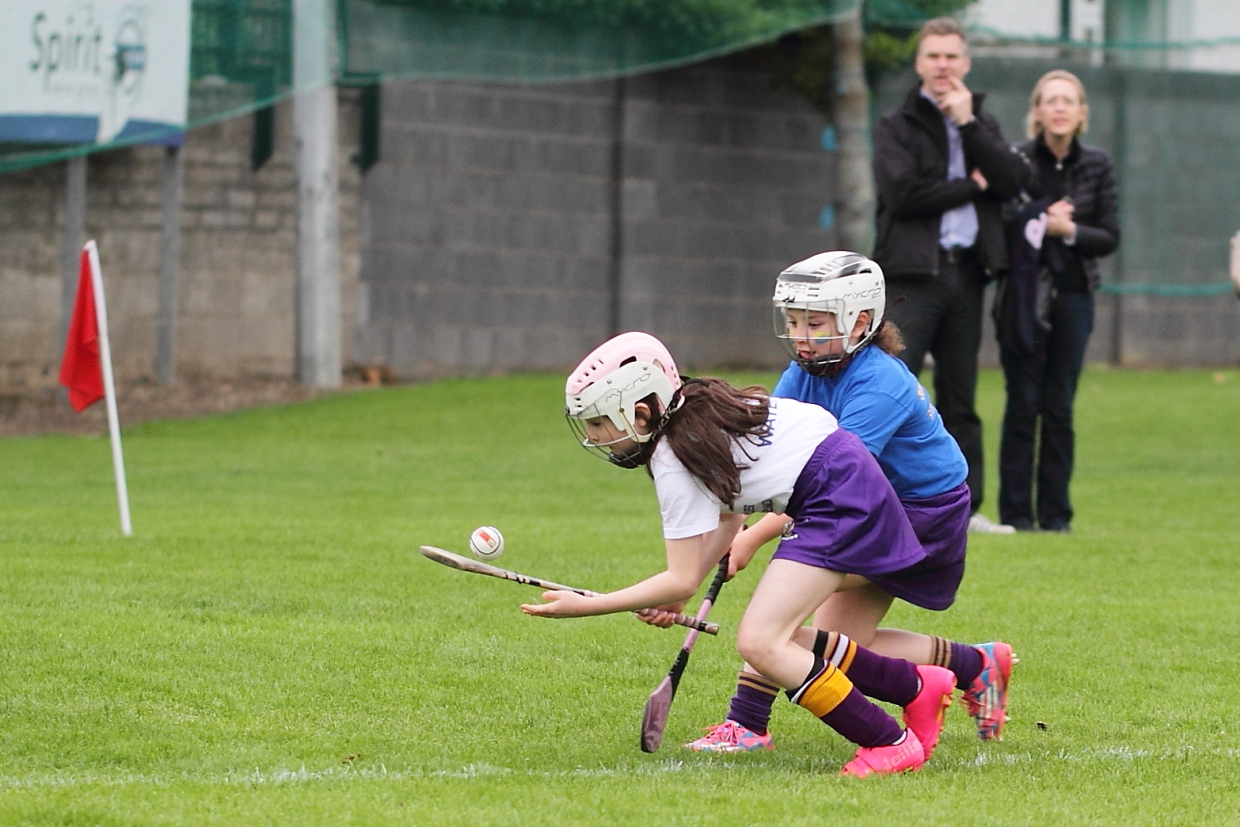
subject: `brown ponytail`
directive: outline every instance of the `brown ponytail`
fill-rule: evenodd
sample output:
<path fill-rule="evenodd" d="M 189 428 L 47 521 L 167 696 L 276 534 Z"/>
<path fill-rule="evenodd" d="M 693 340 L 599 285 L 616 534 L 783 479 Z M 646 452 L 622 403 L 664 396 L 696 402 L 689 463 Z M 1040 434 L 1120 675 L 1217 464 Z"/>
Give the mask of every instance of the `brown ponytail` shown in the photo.
<path fill-rule="evenodd" d="M 744 449 L 744 440 L 755 440 L 768 436 L 769 395 L 765 388 L 754 386 L 738 389 L 718 378 L 687 379 L 680 391 L 684 403 L 669 417 L 658 438 L 666 441 L 685 468 L 724 504 L 731 506 L 740 492 L 740 473 L 746 466 L 737 464 L 731 452 L 734 441 Z"/>

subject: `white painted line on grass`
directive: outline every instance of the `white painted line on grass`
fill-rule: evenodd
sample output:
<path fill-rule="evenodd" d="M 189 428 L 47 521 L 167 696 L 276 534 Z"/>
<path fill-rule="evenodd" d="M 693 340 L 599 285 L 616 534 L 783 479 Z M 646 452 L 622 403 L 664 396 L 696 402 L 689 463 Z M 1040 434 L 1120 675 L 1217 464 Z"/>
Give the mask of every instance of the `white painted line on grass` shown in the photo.
<path fill-rule="evenodd" d="M 377 767 L 332 767 L 316 770 L 305 768 L 264 770 L 256 768 L 250 771 L 212 774 L 182 773 L 167 775 L 81 773 L 32 776 L 0 775 L 0 789 L 30 789 L 52 787 L 100 786 L 109 787 L 136 785 L 166 787 L 185 782 L 200 784 L 230 786 L 264 786 L 309 784 L 323 782 L 388 780 L 393 781 L 493 779 L 499 777 L 537 778 L 623 777 L 760 770 L 762 765 L 722 756 L 690 759 L 668 759 L 656 762 L 641 761 L 618 767 L 585 767 L 556 771 L 519 770 L 480 762 L 443 770 L 390 770 L 384 764 Z M 1240 748 L 1198 749 L 1190 744 L 1157 752 L 1124 745 L 1073 750 L 1065 749 L 1006 753 L 992 747 L 971 756 L 944 761 L 942 757 L 934 759 L 936 764 L 967 768 L 1067 762 L 1096 763 L 1146 761 L 1159 762 L 1178 762 L 1190 757 L 1209 757 L 1240 758 Z M 811 773 L 821 761 L 813 756 L 806 756 Z"/>

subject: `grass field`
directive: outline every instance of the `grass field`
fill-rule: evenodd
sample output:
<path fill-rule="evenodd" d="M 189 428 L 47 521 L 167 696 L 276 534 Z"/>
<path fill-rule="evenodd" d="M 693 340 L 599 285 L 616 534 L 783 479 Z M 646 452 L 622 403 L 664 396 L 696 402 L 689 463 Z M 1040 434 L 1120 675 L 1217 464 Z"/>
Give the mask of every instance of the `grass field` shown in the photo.
<path fill-rule="evenodd" d="M 938 753 L 920 774 L 860 781 L 836 777 L 850 746 L 802 710 L 780 701 L 772 723 L 778 749 L 764 754 L 700 757 L 678 747 L 723 716 L 739 665 L 731 637 L 756 578 L 752 570 L 725 587 L 713 614 L 725 631 L 699 642 L 671 714 L 663 749 L 651 756 L 637 749 L 641 707 L 676 655 L 685 631 L 648 628 L 627 615 L 558 622 L 526 617 L 516 607 L 537 590 L 439 567 L 416 554 L 423 542 L 463 551 L 471 528 L 497 524 L 508 538 L 502 565 L 551 579 L 606 591 L 657 571 L 662 562 L 657 507 L 646 475 L 612 469 L 575 446 L 562 418 L 562 376 L 539 376 L 453 381 L 356 393 L 201 420 L 150 423 L 125 430 L 134 537 L 120 537 L 107 438 L 45 437 L 0 440 L 0 825 L 893 825 L 1191 825 L 1240 823 L 1240 724 L 1230 719 L 1240 705 L 1234 636 L 1239 624 L 1240 372 L 1088 372 L 1084 375 L 1078 405 L 1077 517 L 1072 535 L 981 536 L 971 540 L 968 573 L 955 607 L 942 614 L 896 605 L 890 624 L 965 640 L 1008 639 L 1019 653 L 1005 740 L 982 744 L 962 708 L 952 708 Z M 992 470 L 1002 398 L 999 375 L 987 372 L 980 389 Z"/>

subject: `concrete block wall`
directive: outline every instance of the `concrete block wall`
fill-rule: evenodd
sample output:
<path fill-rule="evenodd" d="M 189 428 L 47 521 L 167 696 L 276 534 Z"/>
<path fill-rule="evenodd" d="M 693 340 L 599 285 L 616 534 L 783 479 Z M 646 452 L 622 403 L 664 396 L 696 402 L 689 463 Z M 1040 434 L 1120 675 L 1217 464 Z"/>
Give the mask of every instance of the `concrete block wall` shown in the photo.
<path fill-rule="evenodd" d="M 62 166 L 0 175 L 0 281 L 0 390 L 44 385 L 55 382 L 60 356 L 52 356 L 60 313 L 61 289 L 58 228 L 60 224 L 65 184 L 64 170 Z"/>
<path fill-rule="evenodd" d="M 296 221 L 295 178 L 291 125 L 292 103 L 282 103 L 276 107 L 274 154 L 257 172 L 250 169 L 253 118 L 244 116 L 189 131 L 183 150 L 185 171 L 176 349 L 178 377 L 292 376 L 294 369 L 294 268 Z M 91 155 L 88 160 L 85 238 L 97 240 L 105 281 L 113 362 L 118 382 L 154 379 L 164 149 L 157 147 L 132 147 Z M 65 166 L 56 164 L 0 177 L 0 339 L 0 391 L 18 393 L 55 387 L 64 343 L 58 340 L 61 308 L 60 243 L 64 215 Z M 359 260 L 358 170 L 348 159 L 357 146 L 359 95 L 354 89 L 340 91 L 341 261 L 345 330 L 352 324 Z"/>
<path fill-rule="evenodd" d="M 680 360 L 692 366 L 782 366 L 787 358 L 774 339 L 770 301 L 776 275 L 788 264 L 837 245 L 834 230 L 819 223 L 825 208 L 836 202 L 835 178 L 836 156 L 822 148 L 826 118 L 793 93 L 773 87 L 766 75 L 737 68 L 725 60 L 626 81 L 623 177 L 625 189 L 621 268 L 621 328 L 645 329 L 664 338 Z"/>
<path fill-rule="evenodd" d="M 516 369 L 564 369 L 617 329 L 644 329 L 663 337 L 686 365 L 775 365 L 782 358 L 771 334 L 769 295 L 777 272 L 788 263 L 834 245 L 834 233 L 818 224 L 824 207 L 832 202 L 834 157 L 821 149 L 822 116 L 792 94 L 772 89 L 764 76 L 716 62 L 619 81 L 531 86 L 452 82 L 401 82 L 384 86 L 381 158 L 361 186 L 365 228 L 355 352 L 359 361 L 387 363 L 403 378 Z"/>
<path fill-rule="evenodd" d="M 605 319 L 609 220 L 608 153 L 612 104 L 603 84 L 549 88 L 447 83 L 406 82 L 384 86 L 380 159 L 361 186 L 365 227 L 356 346 L 359 361 L 387 363 L 402 377 L 548 366 L 541 354 L 548 348 L 575 348 L 583 330 Z"/>

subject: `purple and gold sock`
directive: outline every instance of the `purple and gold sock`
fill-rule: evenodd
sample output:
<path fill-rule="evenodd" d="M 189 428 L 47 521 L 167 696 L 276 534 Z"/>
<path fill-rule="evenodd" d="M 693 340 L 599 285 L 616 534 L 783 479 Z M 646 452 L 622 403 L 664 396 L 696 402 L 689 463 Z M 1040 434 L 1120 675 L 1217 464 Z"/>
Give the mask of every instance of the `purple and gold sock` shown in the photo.
<path fill-rule="evenodd" d="M 843 672 L 820 657 L 816 657 L 814 667 L 801 687 L 787 692 L 792 700 L 805 708 L 848 740 L 863 747 L 883 746 L 898 743 L 904 736 L 903 730 L 895 720 L 883 710 L 866 699 Z"/>
<path fill-rule="evenodd" d="M 773 704 L 781 688 L 760 675 L 746 671 L 741 671 L 738 676 L 737 690 L 732 698 L 728 714 L 729 719 L 760 735 L 766 734 Z"/>
<path fill-rule="evenodd" d="M 855 686 L 851 693 L 832 711 L 820 718 L 842 736 L 861 747 L 876 747 L 897 744 L 904 738 L 904 732 L 899 723 L 881 708 L 871 702 Z"/>
<path fill-rule="evenodd" d="M 981 653 L 971 645 L 949 641 L 940 637 L 932 637 L 932 649 L 931 664 L 947 668 L 955 674 L 957 688 L 967 689 L 983 668 L 983 661 Z"/>
<path fill-rule="evenodd" d="M 904 707 L 915 698 L 920 688 L 920 684 L 915 665 L 902 659 L 885 657 L 858 645 L 844 634 L 824 631 L 817 632 L 813 652 L 842 671 L 865 696 Z"/>

